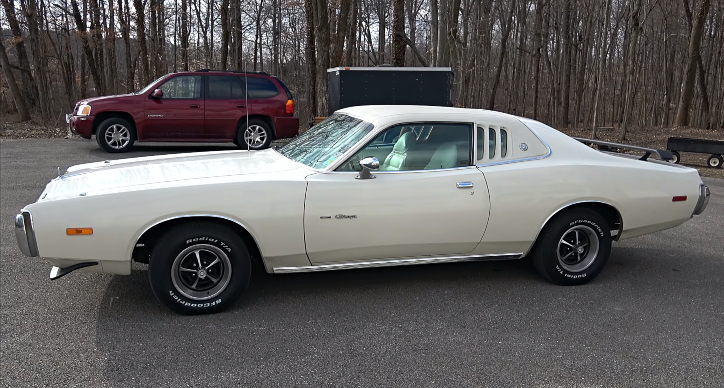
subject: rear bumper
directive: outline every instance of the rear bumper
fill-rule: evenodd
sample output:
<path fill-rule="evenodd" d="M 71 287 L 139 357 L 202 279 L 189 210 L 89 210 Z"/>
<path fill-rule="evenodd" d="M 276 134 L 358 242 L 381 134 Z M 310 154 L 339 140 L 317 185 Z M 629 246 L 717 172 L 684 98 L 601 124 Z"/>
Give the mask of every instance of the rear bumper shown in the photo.
<path fill-rule="evenodd" d="M 23 254 L 30 257 L 35 257 L 39 256 L 35 235 L 33 230 L 31 214 L 27 211 L 23 211 L 22 213 L 15 216 L 15 228 L 17 244 Z"/>
<path fill-rule="evenodd" d="M 289 138 L 293 137 L 297 135 L 299 131 L 299 119 L 296 117 L 274 117 L 275 134 L 277 139 Z"/>
<path fill-rule="evenodd" d="M 92 134 L 92 127 L 94 119 L 94 116 L 78 116 L 72 115 L 66 118 L 70 126 L 71 131 L 76 134 L 82 137 L 87 138 L 91 138 Z"/>
<path fill-rule="evenodd" d="M 700 187 L 699 197 L 696 206 L 692 215 L 699 215 L 703 213 L 708 204 L 710 196 L 710 191 L 709 187 L 702 183 Z"/>

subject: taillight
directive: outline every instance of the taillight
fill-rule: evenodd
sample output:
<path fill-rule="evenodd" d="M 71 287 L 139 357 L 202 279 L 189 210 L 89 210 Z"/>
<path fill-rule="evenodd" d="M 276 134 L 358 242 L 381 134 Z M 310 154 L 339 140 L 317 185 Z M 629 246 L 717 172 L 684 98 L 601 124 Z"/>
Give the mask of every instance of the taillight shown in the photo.
<path fill-rule="evenodd" d="M 286 113 L 289 114 L 293 114 L 294 112 L 294 103 L 292 99 L 288 99 L 288 100 L 286 103 Z"/>

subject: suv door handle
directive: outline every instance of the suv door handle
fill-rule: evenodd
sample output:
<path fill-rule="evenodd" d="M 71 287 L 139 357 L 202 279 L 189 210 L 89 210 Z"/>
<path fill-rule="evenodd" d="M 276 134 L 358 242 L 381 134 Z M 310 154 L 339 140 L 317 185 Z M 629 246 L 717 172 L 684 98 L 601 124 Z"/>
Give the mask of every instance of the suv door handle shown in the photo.
<path fill-rule="evenodd" d="M 457 188 L 472 188 L 473 186 L 473 182 L 457 182 L 456 185 Z"/>
<path fill-rule="evenodd" d="M 200 105 L 193 104 L 189 106 L 192 108 L 200 108 Z"/>
<path fill-rule="evenodd" d="M 237 105 L 236 108 L 245 108 L 245 105 Z"/>

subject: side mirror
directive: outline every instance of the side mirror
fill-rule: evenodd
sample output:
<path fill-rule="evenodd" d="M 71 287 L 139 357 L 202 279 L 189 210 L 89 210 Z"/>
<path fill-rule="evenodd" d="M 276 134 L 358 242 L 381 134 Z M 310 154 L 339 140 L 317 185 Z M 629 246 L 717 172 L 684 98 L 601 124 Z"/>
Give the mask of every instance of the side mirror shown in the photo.
<path fill-rule="evenodd" d="M 156 89 L 152 92 L 151 97 L 154 98 L 159 99 L 163 97 L 163 93 L 161 89 Z"/>
<path fill-rule="evenodd" d="M 359 162 L 360 166 L 364 169 L 356 176 L 356 179 L 373 179 L 377 176 L 372 175 L 370 171 L 379 169 L 379 160 L 375 157 L 366 157 Z"/>

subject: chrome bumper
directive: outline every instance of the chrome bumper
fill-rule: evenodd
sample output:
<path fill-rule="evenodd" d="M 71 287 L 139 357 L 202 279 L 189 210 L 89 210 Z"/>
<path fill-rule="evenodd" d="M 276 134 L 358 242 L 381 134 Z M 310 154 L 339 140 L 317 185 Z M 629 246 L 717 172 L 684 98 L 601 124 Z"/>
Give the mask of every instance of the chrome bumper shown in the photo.
<path fill-rule="evenodd" d="M 700 189 L 699 198 L 697 202 L 696 206 L 692 215 L 699 215 L 703 213 L 708 204 L 710 197 L 710 191 L 709 187 L 704 184 L 700 184 Z"/>
<path fill-rule="evenodd" d="M 17 243 L 19 248 L 24 255 L 31 257 L 38 257 L 38 250 L 34 232 L 32 226 L 32 221 L 31 214 L 24 210 L 22 213 L 15 216 L 15 228 Z"/>

